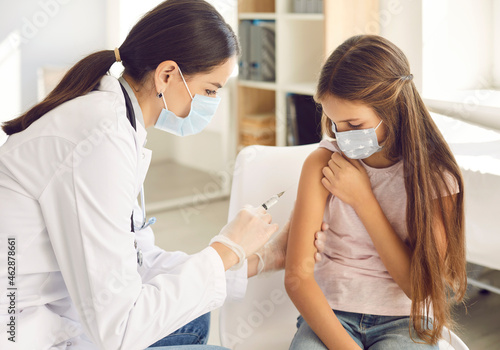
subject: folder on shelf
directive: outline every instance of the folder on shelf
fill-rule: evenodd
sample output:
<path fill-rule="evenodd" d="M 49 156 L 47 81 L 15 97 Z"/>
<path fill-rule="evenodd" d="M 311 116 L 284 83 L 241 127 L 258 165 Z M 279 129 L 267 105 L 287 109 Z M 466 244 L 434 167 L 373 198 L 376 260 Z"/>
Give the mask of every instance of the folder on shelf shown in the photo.
<path fill-rule="evenodd" d="M 240 79 L 245 80 L 250 80 L 250 29 L 252 24 L 250 20 L 242 20 L 239 24 L 239 35 L 241 46 L 241 54 L 239 62 L 239 75 Z"/>
<path fill-rule="evenodd" d="M 267 81 L 275 81 L 275 46 L 275 30 L 276 26 L 274 21 L 262 21 L 258 23 L 261 29 L 262 41 L 262 45 L 261 49 L 262 51 L 261 60 L 262 64 L 261 66 L 262 80 Z"/>
<path fill-rule="evenodd" d="M 262 43 L 261 28 L 255 24 L 259 21 L 253 21 L 250 30 L 250 38 L 249 42 L 250 52 L 250 79 L 260 81 L 262 80 L 262 71 L 261 67 L 262 63 L 262 49 L 261 51 Z"/>
<path fill-rule="evenodd" d="M 287 124 L 286 122 L 287 128 L 287 145 L 291 146 L 292 145 L 298 145 L 298 138 L 296 120 L 297 120 L 296 115 L 295 102 L 294 104 L 293 98 L 294 94 L 288 93 L 286 96 L 286 106 Z"/>
<path fill-rule="evenodd" d="M 322 111 L 310 95 L 289 94 L 287 97 L 287 145 L 302 145 L 320 142 L 322 137 L 321 128 L 321 123 Z"/>
<path fill-rule="evenodd" d="M 294 0 L 294 12 L 297 13 L 323 13 L 323 0 Z"/>
<path fill-rule="evenodd" d="M 249 51 L 250 57 L 250 80 L 261 81 L 275 81 L 275 21 L 253 20 L 250 29 L 250 47 Z"/>

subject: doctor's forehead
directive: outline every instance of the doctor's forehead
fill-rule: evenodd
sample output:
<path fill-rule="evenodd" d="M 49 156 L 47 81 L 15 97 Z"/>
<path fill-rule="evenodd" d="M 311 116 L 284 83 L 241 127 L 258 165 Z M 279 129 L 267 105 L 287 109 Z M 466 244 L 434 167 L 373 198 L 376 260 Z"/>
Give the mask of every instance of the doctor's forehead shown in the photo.
<path fill-rule="evenodd" d="M 220 65 L 215 67 L 213 70 L 205 74 L 203 74 L 202 79 L 205 82 L 212 85 L 217 88 L 220 88 L 224 86 L 231 75 L 234 71 L 236 66 L 237 60 L 235 55 L 224 62 Z"/>

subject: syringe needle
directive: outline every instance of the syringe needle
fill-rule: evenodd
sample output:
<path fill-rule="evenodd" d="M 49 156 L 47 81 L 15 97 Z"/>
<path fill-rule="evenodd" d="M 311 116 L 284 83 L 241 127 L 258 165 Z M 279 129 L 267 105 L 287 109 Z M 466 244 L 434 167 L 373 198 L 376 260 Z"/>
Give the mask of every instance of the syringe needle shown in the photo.
<path fill-rule="evenodd" d="M 262 205 L 263 208 L 267 210 L 277 203 L 279 199 L 285 192 L 286 191 L 283 191 L 273 196 L 265 202 Z"/>

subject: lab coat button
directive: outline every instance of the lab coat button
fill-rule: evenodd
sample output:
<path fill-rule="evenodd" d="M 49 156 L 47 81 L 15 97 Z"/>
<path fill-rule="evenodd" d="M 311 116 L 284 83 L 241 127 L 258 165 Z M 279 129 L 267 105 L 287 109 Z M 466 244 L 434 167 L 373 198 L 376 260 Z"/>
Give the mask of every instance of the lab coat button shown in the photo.
<path fill-rule="evenodd" d="M 142 159 L 146 158 L 145 157 L 145 153 L 143 151 L 142 155 Z"/>
<path fill-rule="evenodd" d="M 71 341 L 67 341 L 66 344 L 67 346 L 71 346 L 72 344 L 72 342 Z"/>

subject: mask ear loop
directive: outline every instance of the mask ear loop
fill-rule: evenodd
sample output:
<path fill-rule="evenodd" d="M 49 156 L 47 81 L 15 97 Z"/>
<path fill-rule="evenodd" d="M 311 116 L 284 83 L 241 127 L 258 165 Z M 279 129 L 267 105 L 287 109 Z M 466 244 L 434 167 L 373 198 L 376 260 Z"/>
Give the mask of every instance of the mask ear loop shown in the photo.
<path fill-rule="evenodd" d="M 376 129 L 380 126 L 383 121 L 382 119 L 379 123 L 374 129 L 376 132 Z M 381 143 L 378 142 L 378 136 L 377 138 L 377 142 L 381 148 L 382 147 L 384 146 L 379 144 Z M 380 142 L 383 143 L 384 143 L 386 139 L 385 139 Z"/>
<path fill-rule="evenodd" d="M 160 98 L 162 98 L 165 106 L 165 109 L 168 110 L 168 109 L 164 96 L 164 94 L 160 92 L 161 93 L 157 93 L 157 97 Z"/>
<path fill-rule="evenodd" d="M 179 66 L 178 65 L 179 72 L 181 77 L 188 92 L 191 98 L 192 100 L 193 98 L 193 97 L 187 84 L 185 80 L 181 70 Z"/>
<path fill-rule="evenodd" d="M 337 131 L 336 124 L 332 121 L 330 120 L 332 126 L 331 128 L 335 136 L 335 137 L 332 139 L 336 141 L 337 139 L 336 135 Z"/>

